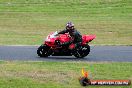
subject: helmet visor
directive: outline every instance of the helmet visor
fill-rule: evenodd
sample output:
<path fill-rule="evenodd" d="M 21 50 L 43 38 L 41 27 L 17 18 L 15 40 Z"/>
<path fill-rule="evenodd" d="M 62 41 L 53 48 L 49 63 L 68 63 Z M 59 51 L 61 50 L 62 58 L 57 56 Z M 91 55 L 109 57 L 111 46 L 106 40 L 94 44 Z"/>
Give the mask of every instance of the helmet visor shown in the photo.
<path fill-rule="evenodd" d="M 73 30 L 74 28 L 74 26 L 68 27 L 67 25 L 66 29 L 69 30 Z"/>

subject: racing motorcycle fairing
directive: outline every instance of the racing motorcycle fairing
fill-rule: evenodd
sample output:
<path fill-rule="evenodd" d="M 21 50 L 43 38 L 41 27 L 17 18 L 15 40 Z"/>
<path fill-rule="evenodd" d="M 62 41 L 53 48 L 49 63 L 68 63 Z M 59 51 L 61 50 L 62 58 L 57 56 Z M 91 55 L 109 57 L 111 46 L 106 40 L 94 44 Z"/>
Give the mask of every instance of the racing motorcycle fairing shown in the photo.
<path fill-rule="evenodd" d="M 68 45 L 62 46 L 58 46 L 61 45 L 63 43 L 71 41 L 72 39 L 68 33 L 62 34 L 58 34 L 57 30 L 56 32 L 53 32 L 48 35 L 42 45 L 38 48 L 37 52 L 38 56 L 42 57 L 46 57 L 51 55 L 54 56 L 71 56 L 73 55 L 78 58 L 82 58 L 88 55 L 90 51 L 90 46 L 87 44 L 90 42 L 94 39 L 95 39 L 96 36 L 94 35 L 82 35 L 82 42 L 80 46 L 76 48 L 75 49 L 75 44 L 73 44 L 73 43 L 67 46 Z"/>
<path fill-rule="evenodd" d="M 97 37 L 95 36 L 97 35 L 83 35 L 82 38 L 83 42 L 81 43 L 85 44 L 90 42 Z"/>

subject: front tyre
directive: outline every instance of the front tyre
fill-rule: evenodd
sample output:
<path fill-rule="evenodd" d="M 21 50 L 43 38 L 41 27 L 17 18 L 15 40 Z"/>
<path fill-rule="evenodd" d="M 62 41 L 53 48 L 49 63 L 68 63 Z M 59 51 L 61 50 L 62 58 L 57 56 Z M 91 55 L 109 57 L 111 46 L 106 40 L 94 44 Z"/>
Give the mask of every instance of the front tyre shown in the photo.
<path fill-rule="evenodd" d="M 80 46 L 74 50 L 74 56 L 77 58 L 83 58 L 89 54 L 90 50 L 90 46 L 88 45 L 83 45 L 85 46 Z"/>
<path fill-rule="evenodd" d="M 42 45 L 38 48 L 37 52 L 38 56 L 43 57 L 48 57 L 49 55 L 49 50 L 50 48 L 46 45 Z"/>

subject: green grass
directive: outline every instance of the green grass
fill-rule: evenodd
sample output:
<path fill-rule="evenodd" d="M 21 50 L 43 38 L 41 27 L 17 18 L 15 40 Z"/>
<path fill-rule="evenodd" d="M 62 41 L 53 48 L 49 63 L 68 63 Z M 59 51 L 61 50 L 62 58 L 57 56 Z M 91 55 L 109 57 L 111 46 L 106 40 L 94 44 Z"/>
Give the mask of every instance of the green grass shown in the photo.
<path fill-rule="evenodd" d="M 16 45 L 20 44 L 20 45 L 24 44 L 33 45 L 40 45 L 42 42 L 43 38 L 45 38 L 50 32 L 64 29 L 65 25 L 67 21 L 73 21 L 75 25 L 76 28 L 83 34 L 96 34 L 97 38 L 92 42 L 92 44 L 103 45 L 101 44 L 108 45 L 132 45 L 132 0 L 67 0 L 15 0 L 0 0 L 0 45 Z"/>
<path fill-rule="evenodd" d="M 77 29 L 83 34 L 96 34 L 97 38 L 90 44 L 101 45 L 132 45 L 132 0 L 0 0 L 0 45 L 39 45 L 43 42 L 43 38 L 45 38 L 50 32 L 64 29 L 65 25 L 67 21 L 73 21 Z M 81 75 L 81 69 L 84 68 L 90 72 L 90 78 L 95 79 L 128 79 L 132 80 L 132 63 L 116 63 L 112 62 L 108 63 L 102 62 L 97 63 L 95 62 L 40 62 L 26 62 L 12 61 L 14 62 L 6 61 L 0 61 L 0 88 L 47 88 L 45 87 L 52 88 L 81 88 L 80 83 L 79 85 L 78 79 Z M 106 86 L 90 86 L 87 88 L 106 88 Z M 116 86 L 116 88 L 128 88 L 132 87 L 132 86 Z M 115 88 L 115 86 L 107 86 L 107 88 Z"/>
<path fill-rule="evenodd" d="M 0 88 L 81 88 L 81 86 L 79 83 L 78 79 L 81 75 L 81 69 L 83 68 L 90 73 L 90 78 L 93 79 L 128 79 L 132 80 L 132 63 L 127 63 L 107 62 L 97 62 L 99 63 L 93 62 L 45 62 L 47 61 L 41 62 L 33 62 L 7 61 L 1 61 L 0 64 Z M 90 86 L 87 88 L 106 88 L 106 86 Z M 116 88 L 128 88 L 132 87 L 132 86 L 116 86 Z M 115 86 L 107 86 L 107 88 L 115 88 Z"/>

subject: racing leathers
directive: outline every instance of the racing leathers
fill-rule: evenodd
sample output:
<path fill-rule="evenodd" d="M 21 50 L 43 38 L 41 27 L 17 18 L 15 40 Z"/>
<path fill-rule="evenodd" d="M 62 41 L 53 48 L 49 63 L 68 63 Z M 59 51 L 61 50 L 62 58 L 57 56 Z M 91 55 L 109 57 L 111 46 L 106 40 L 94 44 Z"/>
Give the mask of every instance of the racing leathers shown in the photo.
<path fill-rule="evenodd" d="M 62 34 L 69 33 L 69 34 L 71 37 L 72 38 L 71 41 L 63 43 L 62 45 L 69 45 L 73 43 L 74 45 L 75 43 L 75 48 L 79 46 L 82 42 L 82 35 L 80 33 L 80 31 L 79 33 L 76 29 L 72 30 L 69 30 L 65 29 L 61 31 L 57 34 Z"/>

